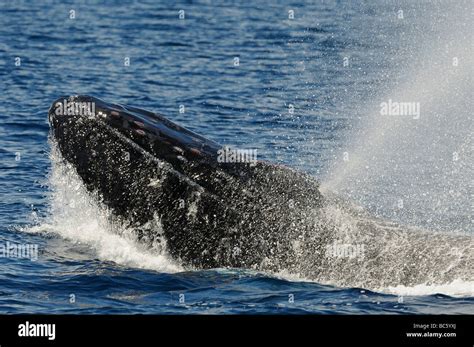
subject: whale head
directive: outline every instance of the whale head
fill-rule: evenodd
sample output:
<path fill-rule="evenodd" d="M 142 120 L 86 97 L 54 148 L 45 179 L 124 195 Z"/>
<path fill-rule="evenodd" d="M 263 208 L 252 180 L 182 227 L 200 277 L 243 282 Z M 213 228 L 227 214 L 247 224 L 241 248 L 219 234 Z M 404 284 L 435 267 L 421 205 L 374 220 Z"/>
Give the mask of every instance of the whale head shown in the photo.
<path fill-rule="evenodd" d="M 308 176 L 283 166 L 277 166 L 264 161 L 256 161 L 251 163 L 229 162 L 218 160 L 223 148 L 218 144 L 178 125 L 159 114 L 132 107 L 109 103 L 91 96 L 71 96 L 54 101 L 49 111 L 49 120 L 51 127 L 51 136 L 64 160 L 73 167 L 84 183 L 86 188 L 108 207 L 119 220 L 133 227 L 141 241 L 153 243 L 164 234 L 169 253 L 187 264 L 204 268 L 225 266 L 259 268 L 264 260 L 268 267 L 277 265 L 267 260 L 277 255 L 279 263 L 291 255 L 292 226 L 301 220 L 303 207 L 314 207 L 321 203 L 317 181 Z"/>

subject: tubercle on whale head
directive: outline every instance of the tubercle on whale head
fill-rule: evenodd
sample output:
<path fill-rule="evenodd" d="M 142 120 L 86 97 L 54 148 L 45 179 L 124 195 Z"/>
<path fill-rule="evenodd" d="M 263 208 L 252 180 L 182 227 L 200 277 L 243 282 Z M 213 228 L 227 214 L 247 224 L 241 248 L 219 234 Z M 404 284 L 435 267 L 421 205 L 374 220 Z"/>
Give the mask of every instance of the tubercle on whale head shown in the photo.
<path fill-rule="evenodd" d="M 64 130 L 76 123 L 86 120 L 100 122 L 104 125 L 115 130 L 156 156 L 166 160 L 175 160 L 180 158 L 187 160 L 201 160 L 216 161 L 217 153 L 222 146 L 188 130 L 172 122 L 159 114 L 136 108 L 109 103 L 94 97 L 85 95 L 77 95 L 68 97 L 63 97 L 54 101 L 48 112 L 49 120 L 54 136 L 58 142 L 65 141 Z"/>
<path fill-rule="evenodd" d="M 234 179 L 252 185 L 256 190 L 260 186 L 280 192 L 284 197 L 286 190 L 299 191 L 294 195 L 310 195 L 302 191 L 308 187 L 308 191 L 317 190 L 317 183 L 310 183 L 311 178 L 300 172 L 251 157 L 251 161 L 236 161 L 232 159 L 232 150 L 228 158 L 226 148 L 178 125 L 158 114 L 133 107 L 109 103 L 91 96 L 80 95 L 67 98 L 60 98 L 54 102 L 49 111 L 49 118 L 54 136 L 64 159 L 72 163 L 78 171 L 84 172 L 92 170 L 92 164 L 99 170 L 103 170 L 106 164 L 116 160 L 110 154 L 114 149 L 122 148 L 120 155 L 137 149 L 157 160 L 171 165 L 174 170 L 212 191 L 219 182 L 230 182 Z M 290 182 L 306 182 L 298 188 L 291 187 Z M 99 164 L 97 158 L 104 158 Z"/>

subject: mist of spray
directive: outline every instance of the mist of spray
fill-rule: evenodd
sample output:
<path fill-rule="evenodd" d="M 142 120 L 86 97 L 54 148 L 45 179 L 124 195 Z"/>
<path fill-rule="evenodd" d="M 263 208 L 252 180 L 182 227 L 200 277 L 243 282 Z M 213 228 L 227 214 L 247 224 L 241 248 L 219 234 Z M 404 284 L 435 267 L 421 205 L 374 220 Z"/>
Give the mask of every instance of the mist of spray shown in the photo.
<path fill-rule="evenodd" d="M 389 75 L 396 81 L 387 81 L 390 87 L 371 97 L 372 101 L 364 107 L 355 107 L 362 120 L 354 129 L 343 150 L 337 155 L 329 172 L 322 185 L 323 190 L 336 192 L 349 197 L 379 215 L 402 223 L 420 226 L 435 230 L 468 232 L 472 230 L 472 178 L 474 173 L 472 105 L 472 92 L 474 88 L 474 47 L 472 39 L 472 3 L 462 2 L 439 3 L 419 11 L 418 16 L 405 17 L 405 21 L 412 21 L 412 25 L 404 27 L 406 40 L 404 47 L 393 59 L 408 62 Z M 384 109 L 389 103 L 392 107 L 388 111 Z"/>

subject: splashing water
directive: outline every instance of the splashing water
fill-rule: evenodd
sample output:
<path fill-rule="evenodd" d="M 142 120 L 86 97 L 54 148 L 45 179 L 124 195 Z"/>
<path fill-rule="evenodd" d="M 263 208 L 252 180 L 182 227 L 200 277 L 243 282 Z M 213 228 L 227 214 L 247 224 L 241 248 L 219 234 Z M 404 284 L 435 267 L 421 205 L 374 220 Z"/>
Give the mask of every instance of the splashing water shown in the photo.
<path fill-rule="evenodd" d="M 378 215 L 407 224 L 426 227 L 432 230 L 472 232 L 472 179 L 474 172 L 472 105 L 472 91 L 474 87 L 474 54 L 471 36 L 472 32 L 472 21 L 469 16 L 473 8 L 466 2 L 433 6 L 428 13 L 414 21 L 414 27 L 406 28 L 404 50 L 393 53 L 393 61 L 403 61 L 399 71 L 392 72 L 378 95 L 372 95 L 367 107 L 356 110 L 362 120 L 354 128 L 345 147 L 337 157 L 322 184 L 322 190 L 335 191 L 368 208 Z M 388 114 L 383 114 L 382 105 L 390 103 L 412 103 L 420 108 L 417 113 L 397 114 L 396 110 Z"/>
<path fill-rule="evenodd" d="M 472 213 L 472 179 L 474 172 L 472 105 L 472 91 L 474 87 L 474 55 L 471 36 L 473 23 L 469 18 L 472 8 L 466 1 L 455 4 L 437 4 L 404 31 L 406 41 L 403 49 L 393 53 L 393 60 L 403 62 L 387 81 L 365 106 L 360 105 L 353 107 L 359 118 L 340 153 L 336 155 L 320 189 L 326 194 L 337 194 L 367 209 L 376 217 L 397 222 L 400 226 L 391 231 L 375 228 L 374 238 L 384 238 L 379 264 L 372 264 L 371 268 L 357 267 L 360 276 L 380 271 L 382 277 L 388 272 L 395 276 L 413 276 L 421 272 L 429 275 L 426 282 L 410 285 L 393 285 L 373 286 L 376 290 L 406 295 L 423 295 L 440 292 L 452 295 L 474 295 Z M 372 222 L 362 224 L 352 217 L 338 210 L 336 219 L 344 221 L 344 227 L 355 242 L 362 242 Z M 383 112 L 388 103 L 412 105 L 418 107 L 418 112 Z M 448 280 L 444 276 L 463 263 L 462 270 Z M 441 231 L 419 233 L 419 229 Z M 328 276 L 331 280 L 340 277 L 335 274 Z M 366 231 L 358 236 L 361 227 Z M 456 235 L 465 235 L 456 241 Z"/>
<path fill-rule="evenodd" d="M 464 38 L 472 10 L 472 0 L 416 2 L 405 0 L 394 2 L 298 1 L 295 21 L 283 20 L 289 8 L 284 3 L 265 7 L 257 4 L 217 6 L 189 1 L 187 13 L 199 13 L 203 20 L 191 20 L 177 28 L 175 10 L 158 10 L 153 2 L 131 2 L 126 11 L 121 7 L 95 7 L 93 12 L 83 7 L 81 20 L 67 23 L 62 19 L 69 9 L 38 2 L 11 2 L 2 4 L 2 45 L 5 50 L 22 53 L 22 68 L 13 68 L 7 60 L 0 64 L 4 86 L 1 108 L 2 177 L 1 236 L 10 240 L 39 244 L 39 262 L 2 259 L 2 313 L 169 314 L 195 313 L 214 314 L 256 313 L 381 314 L 470 314 L 474 313 L 473 264 L 467 264 L 465 277 L 437 283 L 376 285 L 371 290 L 326 286 L 313 282 L 335 283 L 336 275 L 328 272 L 326 277 L 306 283 L 302 274 L 282 270 L 282 281 L 270 275 L 237 269 L 179 272 L 181 265 L 169 260 L 157 244 L 157 252 L 136 242 L 130 229 L 111 220 L 106 210 L 83 187 L 72 169 L 53 167 L 48 185 L 53 190 L 46 200 L 40 182 L 51 163 L 43 154 L 47 132 L 45 104 L 66 93 L 83 93 L 152 110 L 158 110 L 200 134 L 206 135 L 220 143 L 257 148 L 261 157 L 319 174 L 327 169 L 327 157 L 338 156 L 328 178 L 323 178 L 323 186 L 335 191 L 386 219 L 433 230 L 473 232 L 466 211 L 471 208 L 467 183 L 473 179 L 466 169 L 472 168 L 472 141 L 462 137 L 469 132 L 470 89 L 456 87 L 469 82 L 473 54 L 463 55 L 472 40 L 472 31 Z M 427 119 L 427 104 L 422 101 L 420 119 L 379 117 L 379 105 L 382 101 L 417 101 L 411 97 L 403 100 L 393 92 L 405 89 L 408 96 L 440 90 L 430 107 L 449 110 Z M 336 223 L 335 234 L 357 234 L 357 214 L 329 205 L 324 220 Z M 42 216 L 46 208 L 49 216 L 40 219 L 40 225 L 26 230 L 40 234 L 20 234 L 11 223 L 23 225 L 32 207 Z M 148 52 L 124 71 L 120 53 L 131 53 L 126 36 L 132 39 L 135 48 Z M 239 69 L 231 68 L 233 53 L 245 53 Z M 179 304 L 176 290 L 189 292 L 186 306 Z M 417 40 L 407 41 L 412 23 L 418 23 Z M 446 36 L 451 29 L 452 40 L 439 40 L 431 34 L 434 29 Z M 458 73 L 449 77 L 454 57 L 459 57 Z M 359 116 L 362 122 L 352 135 L 346 132 Z M 374 290 L 407 296 L 401 305 L 394 295 L 377 294 Z M 434 139 L 409 127 L 417 125 L 434 134 Z M 77 293 L 79 305 L 70 305 L 67 295 Z M 288 293 L 295 293 L 295 304 L 285 305 Z M 454 88 L 468 96 L 452 99 L 445 96 L 456 93 Z M 177 113 L 177 106 L 185 101 L 187 113 Z M 430 150 L 426 145 L 437 137 L 441 142 Z M 21 151 L 21 162 L 12 161 L 16 151 Z M 385 166 L 369 159 L 374 152 Z M 288 114 L 288 103 L 295 105 L 294 115 Z M 439 278 L 435 267 L 428 270 L 433 278 Z M 467 5 L 461 14 L 450 8 Z M 404 146 L 394 151 L 397 136 Z M 349 67 L 342 67 L 342 57 L 348 57 Z M 434 293 L 468 296 L 459 299 Z M 424 169 L 427 181 L 416 179 Z M 404 19 L 397 20 L 397 10 L 403 10 Z M 342 139 L 348 139 L 347 148 L 340 148 Z M 441 20 L 429 15 L 436 9 Z M 141 33 L 130 36 L 132 26 Z M 343 161 L 343 151 L 349 154 L 349 161 Z M 431 195 L 417 194 L 421 187 Z M 452 266 L 460 260 L 452 254 Z M 365 90 L 370 84 L 376 95 Z M 433 152 L 441 161 L 430 160 Z M 70 208 L 70 199 L 80 208 Z M 429 249 L 438 247 L 434 238 Z M 64 57 L 75 51 L 74 59 Z M 383 136 L 376 130 L 387 128 Z M 411 233 L 413 228 L 399 227 Z M 345 286 L 357 286 L 356 280 Z M 442 65 L 432 66 L 434 59 Z"/>
<path fill-rule="evenodd" d="M 51 140 L 51 156 L 52 168 L 49 177 L 49 184 L 51 189 L 50 198 L 50 207 L 49 216 L 38 225 L 28 228 L 28 232 L 42 232 L 56 234 L 78 245 L 86 245 L 95 251 L 97 257 L 104 261 L 112 261 L 123 266 L 154 270 L 162 272 L 176 272 L 181 270 L 181 266 L 171 260 L 166 252 L 166 244 L 165 240 L 148 247 L 141 243 L 137 242 L 134 231 L 124 224 L 114 220 L 111 211 L 101 204 L 98 199 L 88 192 L 72 166 L 63 162 L 56 145 Z M 159 232 L 161 227 L 158 218 L 153 227 Z"/>
<path fill-rule="evenodd" d="M 427 26 L 421 23 L 407 31 L 407 49 L 397 53 L 397 59 L 408 62 L 386 88 L 372 98 L 372 104 L 361 110 L 361 105 L 355 105 L 354 110 L 363 119 L 354 130 L 345 150 L 348 161 L 337 157 L 321 188 L 326 195 L 335 192 L 369 210 L 376 219 L 343 207 L 332 201 L 313 218 L 331 228 L 328 246 L 364 245 L 365 259 L 338 256 L 339 250 L 331 249 L 337 256 L 325 255 L 317 276 L 311 280 L 334 285 L 352 287 L 358 286 L 384 292 L 406 295 L 422 295 L 439 292 L 451 295 L 474 295 L 471 222 L 470 182 L 473 174 L 472 125 L 469 103 L 472 86 L 473 55 L 466 43 L 470 36 L 466 11 L 460 6 L 451 6 L 443 16 L 444 8 L 435 9 L 436 15 L 457 19 L 457 24 L 449 20 L 440 25 L 440 20 L 435 18 L 433 27 L 426 31 Z M 169 272 L 181 271 L 182 267 L 171 260 L 166 253 L 165 240 L 149 248 L 136 241 L 133 230 L 113 220 L 110 211 L 86 191 L 74 169 L 62 163 L 53 145 L 51 182 L 51 216 L 39 226 L 33 227 L 30 231 L 52 232 L 76 243 L 89 245 L 101 260 L 108 260 L 126 266 Z M 419 104 L 420 115 L 390 116 L 380 115 L 380 104 L 390 100 L 397 102 L 414 102 Z M 309 246 L 291 270 L 282 269 L 281 275 L 291 280 L 307 278 L 305 271 L 297 270 L 313 267 L 311 250 Z M 159 220 L 155 220 L 156 230 L 160 230 Z M 402 285 L 397 283 L 408 282 L 413 285 Z M 435 233 L 426 230 L 444 231 Z"/>
<path fill-rule="evenodd" d="M 382 292 L 404 295 L 423 295 L 435 293 L 443 293 L 456 296 L 472 296 L 474 292 L 473 270 L 474 258 L 474 239 L 471 234 L 434 232 L 412 227 L 402 226 L 393 222 L 374 218 L 361 209 L 331 198 L 322 211 L 323 223 L 331 226 L 331 239 L 326 248 L 326 253 L 317 278 L 318 282 L 346 287 L 360 287 Z M 311 255 L 307 254 L 302 257 L 311 260 Z M 338 246 L 339 252 L 335 251 Z"/>
<path fill-rule="evenodd" d="M 314 230 L 329 229 L 327 251 L 331 246 L 350 245 L 363 245 L 363 252 L 355 257 L 327 253 L 317 261 L 310 244 L 314 244 L 311 236 L 302 247 L 292 269 L 285 269 L 273 275 L 291 280 L 311 281 L 344 287 L 364 287 L 375 291 L 407 295 L 422 295 L 439 292 L 454 296 L 473 295 L 474 287 L 472 268 L 468 265 L 472 258 L 474 244 L 471 237 L 464 235 L 444 235 L 440 233 L 429 233 L 419 230 L 402 228 L 396 224 L 371 218 L 362 210 L 329 196 L 327 205 L 310 217 L 316 222 Z M 183 271 L 183 267 L 170 259 L 166 251 L 166 240 L 147 246 L 137 240 L 133 229 L 115 219 L 110 210 L 101 204 L 96 196 L 88 192 L 72 166 L 62 160 L 56 145 L 51 142 L 51 156 L 52 165 L 49 182 L 51 188 L 49 216 L 38 225 L 31 227 L 26 231 L 53 233 L 77 245 L 84 245 L 93 251 L 100 260 L 111 261 L 124 266 L 167 272 Z M 307 275 L 314 269 L 316 261 L 320 266 L 316 277 Z M 153 229 L 158 233 L 162 229 L 157 218 Z M 395 284 L 413 281 L 413 286 Z M 424 278 L 424 284 L 418 281 Z"/>

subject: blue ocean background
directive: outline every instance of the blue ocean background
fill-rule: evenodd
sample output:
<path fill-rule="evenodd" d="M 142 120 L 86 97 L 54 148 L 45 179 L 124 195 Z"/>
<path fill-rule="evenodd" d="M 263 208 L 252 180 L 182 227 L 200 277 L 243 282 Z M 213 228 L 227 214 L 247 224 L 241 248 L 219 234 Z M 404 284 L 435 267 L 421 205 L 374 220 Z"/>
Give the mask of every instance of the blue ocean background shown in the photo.
<path fill-rule="evenodd" d="M 347 288 L 301 280 L 291 274 L 265 274 L 242 269 L 188 270 L 168 258 L 151 254 L 127 240 L 105 233 L 100 220 L 85 221 L 80 205 L 66 207 L 60 217 L 50 207 L 61 205 L 52 193 L 60 182 L 52 164 L 47 113 L 52 101 L 63 95 L 87 94 L 115 102 L 160 112 L 179 124 L 220 143 L 258 150 L 258 157 L 306 171 L 320 179 L 323 187 L 366 209 L 375 217 L 439 232 L 472 232 L 472 167 L 472 120 L 467 102 L 472 98 L 472 82 L 465 82 L 474 65 L 466 53 L 471 23 L 465 16 L 473 6 L 468 0 L 452 4 L 442 1 L 307 1 L 260 2 L 220 1 L 101 1 L 24 1 L 0 2 L 0 243 L 38 244 L 38 260 L 0 257 L 0 313 L 169 314 L 305 314 L 341 314 L 474 313 L 474 275 L 470 282 L 385 290 L 351 287 Z M 373 105 L 412 88 L 416 99 L 421 91 L 433 96 L 424 109 L 442 116 L 416 127 L 419 136 L 404 137 L 406 123 L 386 130 L 387 123 L 372 120 Z M 349 173 L 339 168 L 345 155 L 383 159 L 353 169 Z M 441 155 L 451 158 L 455 151 L 462 160 L 442 166 Z M 453 56 L 459 58 L 461 72 L 451 72 Z M 383 133 L 390 138 L 384 142 L 372 135 Z M 402 198 L 406 208 L 393 210 Z"/>

